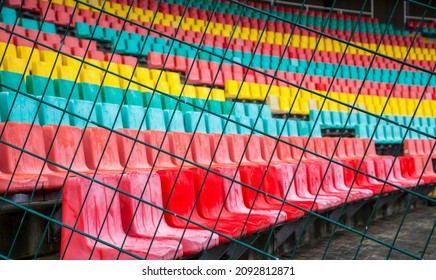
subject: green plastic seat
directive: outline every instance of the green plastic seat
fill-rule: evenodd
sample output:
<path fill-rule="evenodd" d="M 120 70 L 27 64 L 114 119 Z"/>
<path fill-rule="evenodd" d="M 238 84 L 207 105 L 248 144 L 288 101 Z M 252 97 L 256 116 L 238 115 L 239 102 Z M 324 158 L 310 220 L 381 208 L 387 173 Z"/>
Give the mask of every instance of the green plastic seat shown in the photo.
<path fill-rule="evenodd" d="M 96 84 L 86 83 L 78 83 L 79 96 L 81 100 L 91 101 L 92 102 L 102 102 L 102 94 L 98 91 L 100 91 L 100 86 Z"/>
<path fill-rule="evenodd" d="M 174 110 L 177 109 L 178 104 L 177 103 L 177 98 L 174 96 L 164 95 L 162 94 L 161 96 L 163 108 L 164 109 Z"/>
<path fill-rule="evenodd" d="M 146 125 L 145 119 L 143 122 L 145 112 L 144 108 L 140 106 L 130 105 L 122 105 L 121 112 L 122 121 L 124 129 L 125 128 L 134 129 L 138 130 L 141 129 L 141 130 L 146 129 Z"/>
<path fill-rule="evenodd" d="M 54 79 L 53 82 L 56 97 L 61 97 L 67 99 L 80 99 L 79 86 L 79 84 L 76 84 L 72 81 L 60 79 Z"/>
<path fill-rule="evenodd" d="M 1 120 L 3 122 L 7 121 L 18 122 L 25 122 L 32 123 L 35 118 L 35 123 L 38 123 L 37 111 L 38 109 L 39 101 L 18 93 L 12 92 L 0 92 L 0 101 L 2 105 L 0 106 Z"/>
<path fill-rule="evenodd" d="M 211 114 L 207 113 L 203 113 L 203 114 L 205 118 L 207 133 L 217 133 L 221 134 L 223 131 L 222 121 L 221 117 Z"/>
<path fill-rule="evenodd" d="M 108 103 L 119 105 L 121 105 L 123 102 L 124 89 L 108 86 L 103 86 L 101 89 L 101 94 L 103 102 Z"/>
<path fill-rule="evenodd" d="M 164 115 L 163 110 L 156 108 L 148 108 L 148 111 L 146 108 L 146 125 L 147 129 L 152 130 L 156 130 L 165 131 L 166 129 L 165 119 Z"/>
<path fill-rule="evenodd" d="M 180 96 L 180 101 L 178 107 L 179 111 L 180 109 L 182 113 L 185 113 L 191 111 L 195 111 L 195 107 L 192 107 L 194 106 L 190 104 L 194 104 L 194 98 L 191 98 L 182 96 L 181 98 Z"/>
<path fill-rule="evenodd" d="M 97 103 L 95 107 L 95 108 L 97 115 L 97 123 L 102 126 L 106 127 L 110 129 L 116 129 L 123 128 L 122 116 L 120 110 L 121 110 L 120 105 L 113 104 L 109 103 Z"/>
<path fill-rule="evenodd" d="M 168 131 L 172 131 L 185 132 L 185 128 L 184 123 L 183 114 L 181 111 L 177 110 L 163 110 L 164 112 L 165 123 Z"/>
<path fill-rule="evenodd" d="M 54 87 L 53 82 L 52 80 L 46 77 L 30 75 L 26 77 L 26 86 L 27 92 L 32 94 L 36 96 L 55 96 L 55 91 Z"/>
<path fill-rule="evenodd" d="M 145 105 L 143 98 L 143 93 L 140 91 L 136 90 L 128 89 L 126 93 L 125 102 L 125 104 L 130 105 L 139 106 L 144 107 Z"/>
<path fill-rule="evenodd" d="M 205 118 L 203 115 L 202 117 L 200 112 L 188 112 L 184 114 L 184 116 L 185 128 L 186 132 L 196 132 L 207 133 L 206 122 Z"/>
<path fill-rule="evenodd" d="M 222 102 L 221 101 L 213 100 L 208 100 L 207 103 L 207 107 L 206 107 L 208 110 L 217 114 L 223 114 L 223 111 L 221 106 Z M 200 99 L 203 100 L 205 99 Z"/>
<path fill-rule="evenodd" d="M 9 92 L 13 91 L 16 92 L 18 91 L 22 93 L 27 93 L 25 79 L 24 79 L 22 74 L 13 72 L 5 71 L 0 71 L 0 92 Z"/>
<path fill-rule="evenodd" d="M 43 100 L 49 104 L 53 105 L 61 109 L 58 109 L 46 104 L 41 104 L 39 112 L 39 122 L 41 125 L 56 124 L 69 125 L 70 123 L 69 115 L 66 113 L 62 113 L 66 110 L 67 104 L 67 100 L 63 98 L 59 97 L 50 96 L 46 96 Z"/>
<path fill-rule="evenodd" d="M 85 127 L 87 122 L 86 119 L 88 119 L 93 122 L 97 122 L 97 116 L 96 109 L 92 110 L 93 106 L 93 102 L 88 101 L 84 100 L 70 100 L 67 106 L 67 111 L 72 114 L 70 114 L 70 124 L 78 127 L 83 128 Z M 96 126 L 92 123 L 88 123 L 87 127 L 92 126 Z M 92 113 L 91 115 L 91 109 Z"/>
<path fill-rule="evenodd" d="M 143 96 L 145 103 L 146 106 L 152 108 L 161 109 L 163 108 L 162 103 L 161 95 L 156 93 L 144 92 L 143 91 Z"/>

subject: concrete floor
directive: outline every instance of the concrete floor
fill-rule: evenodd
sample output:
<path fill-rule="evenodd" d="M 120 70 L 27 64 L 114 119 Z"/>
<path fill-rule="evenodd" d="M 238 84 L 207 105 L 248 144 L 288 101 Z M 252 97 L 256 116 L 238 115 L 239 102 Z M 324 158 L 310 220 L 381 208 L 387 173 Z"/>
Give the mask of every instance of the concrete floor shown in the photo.
<path fill-rule="evenodd" d="M 404 251 L 424 259 L 429 259 L 436 260 L 436 231 L 435 227 L 436 219 L 436 206 L 429 206 L 412 210 L 407 214 L 402 225 L 395 243 L 396 247 Z M 389 248 L 365 237 L 361 243 L 362 236 L 346 230 L 342 230 L 335 233 L 328 248 L 325 259 L 346 260 L 357 258 L 361 260 L 366 259 L 374 260 L 387 259 L 414 259 L 404 253 L 393 250 L 389 256 Z M 392 244 L 393 241 L 403 218 L 404 213 L 373 221 L 370 225 L 366 234 L 375 238 L 388 244 Z M 312 244 L 298 248 L 293 259 L 322 259 L 331 235 L 330 233 L 328 236 Z M 359 226 L 354 229 L 363 232 L 366 226 Z M 292 258 L 292 256 L 285 256 L 285 258 Z M 360 249 L 356 255 L 360 243 Z M 428 245 L 426 249 L 426 242 Z"/>

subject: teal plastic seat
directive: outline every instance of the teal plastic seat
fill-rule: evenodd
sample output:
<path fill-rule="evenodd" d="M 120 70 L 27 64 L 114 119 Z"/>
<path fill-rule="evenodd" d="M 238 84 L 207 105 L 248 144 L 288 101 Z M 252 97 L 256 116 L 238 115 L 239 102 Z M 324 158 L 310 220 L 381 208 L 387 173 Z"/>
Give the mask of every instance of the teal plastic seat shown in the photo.
<path fill-rule="evenodd" d="M 235 121 L 236 121 L 236 118 L 234 116 L 224 115 L 223 114 L 222 123 L 225 135 L 226 134 L 238 134 L 238 126 Z"/>
<path fill-rule="evenodd" d="M 176 96 L 171 96 L 163 95 L 162 93 L 161 97 L 163 108 L 164 109 L 174 110 L 177 109 L 177 98 L 174 97 Z"/>
<path fill-rule="evenodd" d="M 222 102 L 221 101 L 213 100 L 208 100 L 207 103 L 207 107 L 206 107 L 208 110 L 217 114 L 223 114 L 222 108 L 221 105 Z"/>
<path fill-rule="evenodd" d="M 182 96 L 181 98 L 180 96 L 179 108 L 177 108 L 183 112 L 181 113 L 185 113 L 191 111 L 195 111 L 195 109 L 192 104 L 194 104 L 194 99 L 192 98 Z"/>
<path fill-rule="evenodd" d="M 207 133 L 206 123 L 205 118 L 203 115 L 202 117 L 200 112 L 188 112 L 184 114 L 184 116 L 185 128 L 186 132 L 198 132 Z"/>
<path fill-rule="evenodd" d="M 87 39 L 91 38 L 90 27 L 87 23 L 81 22 L 76 22 L 75 25 L 75 29 L 76 37 L 81 38 L 87 38 Z"/>
<path fill-rule="evenodd" d="M 134 105 L 123 105 L 121 109 L 121 113 L 123 126 L 125 128 L 135 129 L 137 130 L 141 129 L 142 130 L 146 129 L 146 123 L 144 118 L 145 110 L 143 107 Z"/>
<path fill-rule="evenodd" d="M 252 130 L 250 128 L 252 127 L 251 120 L 249 117 L 240 116 L 242 117 L 236 117 L 237 127 L 238 134 L 251 134 Z"/>
<path fill-rule="evenodd" d="M 146 106 L 152 108 L 161 109 L 163 108 L 162 103 L 161 95 L 156 93 L 144 92 L 143 91 L 143 95 L 145 103 Z"/>
<path fill-rule="evenodd" d="M 70 124 L 78 127 L 83 128 L 85 127 L 87 122 L 86 120 L 88 119 L 93 122 L 97 122 L 97 116 L 96 109 L 92 110 L 93 106 L 93 102 L 88 101 L 84 100 L 70 100 L 67 106 L 67 111 L 72 114 L 70 114 Z M 92 123 L 88 123 L 88 126 L 96 126 Z M 91 109 L 92 113 L 91 115 Z"/>
<path fill-rule="evenodd" d="M 258 121 L 262 121 L 263 123 L 263 129 L 266 135 L 267 134 L 269 136 L 275 136 L 279 135 L 277 133 L 278 128 L 277 127 L 277 123 L 276 119 L 262 119 L 260 117 Z"/>
<path fill-rule="evenodd" d="M 309 122 L 309 124 L 312 130 L 312 137 L 322 137 L 321 126 L 317 123 Z"/>
<path fill-rule="evenodd" d="M 80 99 L 79 86 L 72 81 L 60 79 L 55 79 L 53 82 L 56 97 L 61 97 L 67 99 Z"/>
<path fill-rule="evenodd" d="M 259 108 L 258 104 L 250 103 L 247 103 L 243 104 L 245 108 L 245 115 L 252 118 L 256 118 L 259 114 Z"/>
<path fill-rule="evenodd" d="M 286 122 L 287 129 L 289 137 L 290 136 L 299 136 L 298 123 L 298 121 L 290 119 L 289 118 Z"/>
<path fill-rule="evenodd" d="M 311 126 L 309 121 L 297 121 L 298 133 L 299 136 L 309 136 L 311 131 Z M 312 136 L 314 136 L 313 134 Z"/>
<path fill-rule="evenodd" d="M 267 119 L 272 118 L 272 112 L 270 106 L 265 104 L 262 108 L 261 107 L 260 109 L 261 105 L 259 105 L 260 115 L 261 118 Z"/>
<path fill-rule="evenodd" d="M 28 29 L 39 30 L 39 25 L 38 21 L 32 19 L 24 18 L 20 18 L 20 20 L 19 25 L 23 27 Z"/>
<path fill-rule="evenodd" d="M 113 104 L 109 103 L 97 103 L 95 107 L 95 108 L 97 115 L 97 123 L 100 125 L 110 129 L 116 129 L 123 128 L 122 117 L 122 116 L 121 112 L 118 112 L 121 110 L 120 105 Z"/>
<path fill-rule="evenodd" d="M 89 39 L 103 41 L 110 41 L 105 38 L 104 32 L 104 28 L 100 26 L 96 25 L 97 26 L 91 25 L 89 25 L 90 36 Z"/>
<path fill-rule="evenodd" d="M 53 34 L 55 34 L 57 33 L 56 29 L 56 25 L 52 23 L 48 22 L 40 22 L 40 26 L 41 32 Z"/>
<path fill-rule="evenodd" d="M 140 91 L 129 89 L 128 89 L 126 93 L 125 102 L 125 104 L 130 105 L 139 106 L 144 107 L 145 105 L 143 98 L 143 93 Z"/>
<path fill-rule="evenodd" d="M 259 132 L 265 132 L 265 128 L 263 120 L 259 118 L 256 123 L 256 118 L 249 118 L 251 123 L 251 127 L 256 130 L 253 134 L 260 135 L 264 135 Z M 275 129 L 272 131 L 276 131 L 276 127 Z"/>
<path fill-rule="evenodd" d="M 0 71 L 0 92 L 12 92 L 10 91 L 16 92 L 27 93 L 25 80 L 22 74 L 13 72 L 5 71 Z"/>
<path fill-rule="evenodd" d="M 16 18 L 17 18 L 16 11 L 13 9 L 3 6 L 0 13 L 0 21 L 4 23 L 6 25 L 11 24 L 15 24 Z"/>
<path fill-rule="evenodd" d="M 32 123 L 35 118 L 35 123 L 39 123 L 37 113 L 39 101 L 18 93 L 12 92 L 0 92 L 0 97 L 1 107 L 0 105 L 1 121 L 3 122 L 7 121 L 18 122 L 25 122 Z"/>
<path fill-rule="evenodd" d="M 80 83 L 76 84 L 78 85 L 79 96 L 81 100 L 84 100 L 92 102 L 102 102 L 102 95 L 100 92 L 100 86 L 96 84 L 86 83 Z"/>
<path fill-rule="evenodd" d="M 58 109 L 46 104 L 41 104 L 39 112 L 39 122 L 41 125 L 56 124 L 69 125 L 70 123 L 69 115 L 66 112 L 64 115 L 64 111 L 66 111 L 67 104 L 67 100 L 63 98 L 59 97 L 50 96 L 46 96 L 43 100 L 49 104 L 60 108 Z"/>
<path fill-rule="evenodd" d="M 55 92 L 54 85 L 52 80 L 46 77 L 39 76 L 29 75 L 26 80 L 26 86 L 27 92 L 32 94 L 36 96 L 55 96 Z"/>
<path fill-rule="evenodd" d="M 148 108 L 148 110 L 146 110 L 146 126 L 148 130 L 157 130 L 164 131 L 166 130 L 165 119 L 164 115 L 163 110 L 156 108 Z"/>
<path fill-rule="evenodd" d="M 168 131 L 172 131 L 185 132 L 185 128 L 184 123 L 183 114 L 181 111 L 177 110 L 163 110 L 164 112 L 165 123 Z"/>
<path fill-rule="evenodd" d="M 245 110 L 244 103 L 238 102 L 236 102 L 226 101 L 222 103 L 223 113 L 224 114 L 231 114 L 236 117 L 242 117 L 246 116 L 245 114 Z M 232 109 L 234 103 L 234 107 L 232 111 Z"/>
<path fill-rule="evenodd" d="M 217 133 L 221 134 L 223 131 L 222 121 L 220 117 L 212 114 L 207 113 L 203 113 L 204 117 L 205 117 L 207 133 Z"/>
<path fill-rule="evenodd" d="M 285 136 L 289 136 L 289 132 L 287 128 L 287 125 L 285 119 L 272 119 L 276 121 L 277 133 L 277 135 Z"/>
<path fill-rule="evenodd" d="M 123 102 L 124 89 L 108 86 L 103 86 L 101 89 L 101 93 L 103 102 L 108 103 L 119 105 L 121 105 Z"/>
<path fill-rule="evenodd" d="M 203 108 L 207 108 L 205 104 L 206 104 L 206 99 L 200 98 L 195 98 L 193 99 L 194 105 L 195 105 L 198 107 L 193 109 L 198 112 L 204 111 L 203 110 Z M 213 100 L 208 100 L 211 101 Z"/>

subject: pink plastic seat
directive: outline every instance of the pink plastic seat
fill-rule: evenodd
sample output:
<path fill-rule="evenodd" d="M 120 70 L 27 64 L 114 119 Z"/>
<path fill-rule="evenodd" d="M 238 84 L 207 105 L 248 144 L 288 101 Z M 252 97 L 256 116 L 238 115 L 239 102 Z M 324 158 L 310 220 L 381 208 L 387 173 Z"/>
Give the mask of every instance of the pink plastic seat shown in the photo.
<path fill-rule="evenodd" d="M 168 240 L 162 241 L 145 238 L 137 238 L 128 236 L 123 229 L 121 217 L 122 217 L 118 193 L 105 185 L 116 188 L 118 184 L 122 185 L 124 181 L 119 182 L 120 175 L 98 175 L 95 179 L 105 184 L 100 184 L 81 177 L 69 178 L 64 187 L 62 203 L 62 219 L 63 223 L 75 229 L 74 231 L 64 227 L 61 233 L 61 247 L 60 251 L 62 259 L 76 259 L 80 260 L 87 259 L 103 260 L 126 259 L 167 259 L 180 258 L 183 253 L 183 247 L 179 245 L 177 241 Z M 98 241 L 84 235 L 84 233 L 98 239 Z M 122 249 L 134 255 L 133 256 L 121 251 Z M 113 247 L 106 245 L 110 243 Z"/>

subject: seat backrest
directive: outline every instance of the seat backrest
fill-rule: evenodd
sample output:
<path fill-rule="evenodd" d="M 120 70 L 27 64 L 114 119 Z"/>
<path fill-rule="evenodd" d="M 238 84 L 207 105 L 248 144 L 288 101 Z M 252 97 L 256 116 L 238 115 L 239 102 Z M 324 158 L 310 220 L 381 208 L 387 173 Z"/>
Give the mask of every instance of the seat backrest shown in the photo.
<path fill-rule="evenodd" d="M 2 160 L 0 160 L 0 171 L 7 173 L 13 173 L 16 167 L 16 172 L 20 173 L 37 174 L 41 173 L 45 161 L 35 156 L 46 158 L 46 153 L 42 127 L 37 124 L 33 125 L 29 123 L 22 123 L 8 122 L 6 123 L 0 123 L 0 134 L 2 143 L 0 143 L 0 153 L 2 156 Z M 11 146 L 16 146 L 16 148 Z M 35 155 L 28 154 L 30 153 Z"/>
<path fill-rule="evenodd" d="M 116 133 L 111 133 L 111 131 L 103 128 L 97 127 L 89 127 L 84 130 L 84 135 L 83 140 L 86 162 L 89 168 L 93 170 L 99 170 L 122 171 L 123 168 L 120 162 L 117 141 Z"/>
<path fill-rule="evenodd" d="M 44 140 L 47 151 L 49 150 L 48 159 L 66 168 L 70 168 L 78 172 L 88 172 L 90 171 L 86 164 L 84 149 L 83 145 L 81 141 L 82 135 L 82 131 L 79 127 L 71 126 L 47 125 L 43 127 Z M 67 170 L 49 163 L 50 170 L 58 171 L 65 171 Z"/>
<path fill-rule="evenodd" d="M 153 165 L 157 168 L 170 168 L 175 167 L 174 163 L 173 163 L 170 155 L 164 152 L 170 152 L 169 138 L 166 136 L 164 140 L 165 132 L 156 130 L 146 130 L 140 132 L 145 142 L 151 146 L 146 146 L 146 152 L 148 161 L 153 167 Z M 159 153 L 159 149 L 161 150 Z"/>
<path fill-rule="evenodd" d="M 148 162 L 146 150 L 145 145 L 140 142 L 145 142 L 142 134 L 138 130 L 134 129 L 121 129 L 117 131 L 123 135 L 116 134 L 117 143 L 118 147 L 119 155 L 121 165 L 127 169 L 147 169 L 151 168 L 151 164 Z"/>

